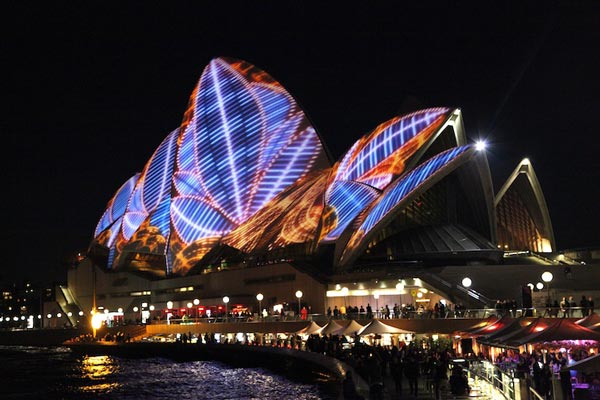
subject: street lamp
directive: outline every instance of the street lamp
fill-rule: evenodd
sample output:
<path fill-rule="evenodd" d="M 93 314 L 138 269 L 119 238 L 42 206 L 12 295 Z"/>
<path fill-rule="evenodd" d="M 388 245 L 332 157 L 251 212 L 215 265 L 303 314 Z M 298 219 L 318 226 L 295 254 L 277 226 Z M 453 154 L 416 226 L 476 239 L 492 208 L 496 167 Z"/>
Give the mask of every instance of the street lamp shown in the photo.
<path fill-rule="evenodd" d="M 546 271 L 542 273 L 541 277 L 543 281 L 547 284 L 547 302 L 550 303 L 550 284 L 553 279 L 553 275 L 551 272 L 547 271 Z"/>
<path fill-rule="evenodd" d="M 174 304 L 173 301 L 168 301 L 167 304 L 167 309 L 172 309 Z"/>
<path fill-rule="evenodd" d="M 347 287 L 343 287 L 341 290 L 342 294 L 344 297 L 344 308 L 347 308 L 347 297 L 349 290 Z"/>
<path fill-rule="evenodd" d="M 468 277 L 466 277 L 462 279 L 462 284 L 465 288 L 469 288 L 472 284 L 472 280 Z"/>
<path fill-rule="evenodd" d="M 228 316 L 228 304 L 230 300 L 228 296 L 224 296 L 223 299 L 223 301 L 225 305 L 225 319 L 227 322 Z"/>
<path fill-rule="evenodd" d="M 297 291 L 296 291 L 295 295 L 298 299 L 298 315 L 300 315 L 301 301 L 302 295 L 303 297 L 303 292 L 299 290 Z"/>
<path fill-rule="evenodd" d="M 262 293 L 258 293 L 256 296 L 256 298 L 259 303 L 259 311 L 258 316 L 259 314 L 259 319 L 261 318 L 262 314 L 262 308 L 261 303 L 264 297 Z"/>

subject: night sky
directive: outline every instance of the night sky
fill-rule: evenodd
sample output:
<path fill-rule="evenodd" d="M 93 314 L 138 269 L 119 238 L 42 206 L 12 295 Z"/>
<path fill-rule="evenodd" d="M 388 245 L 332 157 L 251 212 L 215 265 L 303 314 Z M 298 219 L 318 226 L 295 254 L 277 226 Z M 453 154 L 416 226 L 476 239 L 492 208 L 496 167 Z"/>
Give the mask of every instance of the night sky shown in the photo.
<path fill-rule="evenodd" d="M 490 144 L 488 155 L 495 185 L 500 186 L 524 156 L 530 158 L 544 190 L 559 249 L 600 245 L 598 201 L 600 194 L 599 130 L 597 120 L 600 113 L 600 4 L 573 1 L 529 3 L 515 2 L 417 2 L 411 6 L 370 6 L 371 2 L 344 3 L 248 2 L 198 2 L 224 5 L 187 7 L 183 2 L 174 7 L 149 6 L 153 2 L 91 2 L 75 7 L 58 2 L 42 6 L 26 2 L 4 7 L 0 14 L 2 83 L 1 92 L 2 173 L 7 182 L 3 189 L 0 282 L 29 278 L 40 283 L 64 278 L 68 255 L 86 248 L 108 201 L 124 181 L 140 170 L 166 135 L 180 124 L 190 94 L 207 62 L 218 55 L 244 59 L 267 71 L 294 95 L 337 160 L 356 139 L 397 114 L 436 105 L 462 108 L 468 139 L 486 138 Z"/>

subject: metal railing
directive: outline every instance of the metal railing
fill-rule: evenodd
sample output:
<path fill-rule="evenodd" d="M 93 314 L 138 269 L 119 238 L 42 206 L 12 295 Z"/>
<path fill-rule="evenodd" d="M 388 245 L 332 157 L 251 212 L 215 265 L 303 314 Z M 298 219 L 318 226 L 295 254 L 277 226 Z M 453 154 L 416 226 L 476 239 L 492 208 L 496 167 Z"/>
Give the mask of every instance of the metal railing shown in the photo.
<path fill-rule="evenodd" d="M 468 370 L 470 374 L 474 375 L 488 383 L 493 388 L 495 392 L 501 394 L 506 400 L 521 400 L 520 385 L 520 380 L 512 375 L 505 372 L 489 361 L 475 361 L 470 363 Z"/>
<path fill-rule="evenodd" d="M 537 392 L 533 387 L 529 387 L 528 390 L 529 390 L 530 398 L 532 400 L 547 400 Z"/>
<path fill-rule="evenodd" d="M 507 316 L 515 318 L 524 317 L 535 317 L 558 318 L 564 317 L 577 318 L 583 318 L 591 311 L 587 308 L 573 307 L 566 309 L 551 307 L 536 307 L 532 308 L 521 308 L 506 310 L 507 309 L 498 310 L 494 308 L 464 309 L 445 310 L 443 314 L 436 314 L 431 310 L 405 310 L 396 316 L 391 309 L 389 314 L 382 311 L 372 311 L 370 315 L 366 312 L 350 313 L 329 316 L 325 314 L 312 313 L 307 316 L 307 321 L 324 322 L 331 320 L 355 320 L 388 319 L 483 319 L 493 316 Z M 301 320 L 301 316 L 297 314 L 270 315 L 265 317 L 255 314 L 251 316 L 217 316 L 193 318 L 171 318 L 169 322 L 165 319 L 151 321 L 151 324 L 185 324 L 208 323 L 237 322 L 267 322 L 296 321 Z"/>

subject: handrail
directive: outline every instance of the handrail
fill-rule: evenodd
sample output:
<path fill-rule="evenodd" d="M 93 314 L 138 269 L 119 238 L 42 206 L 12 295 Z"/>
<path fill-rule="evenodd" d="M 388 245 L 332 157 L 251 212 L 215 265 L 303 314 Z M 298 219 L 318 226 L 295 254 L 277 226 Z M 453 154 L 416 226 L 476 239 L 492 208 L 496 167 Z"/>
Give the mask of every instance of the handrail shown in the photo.
<path fill-rule="evenodd" d="M 490 385 L 507 400 L 519 400 L 521 396 L 516 394 L 519 389 L 519 379 L 506 373 L 489 361 L 479 361 L 477 362 L 472 362 L 469 366 L 469 372 L 484 380 Z"/>
<path fill-rule="evenodd" d="M 331 319 L 338 320 L 369 320 L 373 318 L 381 319 L 484 319 L 494 315 L 500 317 L 506 315 L 514 318 L 525 317 L 559 318 L 564 316 L 572 318 L 583 318 L 587 311 L 581 307 L 572 307 L 566 310 L 553 307 L 535 307 L 531 308 L 502 309 L 498 310 L 494 308 L 462 309 L 446 310 L 444 315 L 435 315 L 433 311 L 428 309 L 422 311 L 414 310 L 403 310 L 399 318 L 395 317 L 392 309 L 389 316 L 379 310 L 373 310 L 370 316 L 365 312 L 341 314 L 337 316 L 328 316 L 324 314 L 308 314 L 307 321 L 325 322 Z M 264 317 L 256 316 L 229 316 L 205 317 L 180 319 L 171 318 L 169 322 L 164 319 L 151 321 L 151 324 L 185 324 L 235 322 L 270 322 L 297 321 L 301 320 L 299 315 L 289 316 L 271 315 Z"/>
<path fill-rule="evenodd" d="M 529 389 L 530 394 L 531 394 L 536 398 L 539 400 L 545 400 L 534 388 L 530 386 Z"/>

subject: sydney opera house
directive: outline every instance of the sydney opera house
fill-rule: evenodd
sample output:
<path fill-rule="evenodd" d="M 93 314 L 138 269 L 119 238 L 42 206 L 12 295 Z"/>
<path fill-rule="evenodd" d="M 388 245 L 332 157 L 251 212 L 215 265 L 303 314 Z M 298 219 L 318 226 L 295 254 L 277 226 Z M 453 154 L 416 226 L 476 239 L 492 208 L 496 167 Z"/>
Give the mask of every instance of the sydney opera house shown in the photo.
<path fill-rule="evenodd" d="M 360 305 L 381 301 L 394 303 L 416 301 L 418 293 L 465 304 L 480 305 L 493 298 L 498 274 L 514 266 L 533 272 L 515 287 L 535 281 L 540 268 L 551 268 L 556 248 L 551 221 L 542 190 L 530 161 L 522 160 L 504 185 L 494 188 L 485 151 L 467 139 L 460 109 L 442 107 L 420 110 L 385 121 L 356 141 L 339 160 L 333 160 L 316 130 L 292 96 L 267 73 L 244 61 L 216 57 L 206 66 L 191 96 L 180 126 L 168 134 L 142 169 L 118 187 L 100 217 L 86 256 L 69 274 L 64 303 L 88 311 L 94 297 L 98 306 L 126 314 L 153 304 L 156 314 L 168 306 L 186 309 L 191 301 L 204 307 L 222 306 L 225 294 L 232 304 L 257 310 L 257 293 L 263 294 L 262 308 L 288 303 L 308 305 L 315 314 L 338 302 Z M 490 276 L 489 290 L 476 282 Z M 473 286 L 460 284 L 465 276 L 470 276 Z"/>

